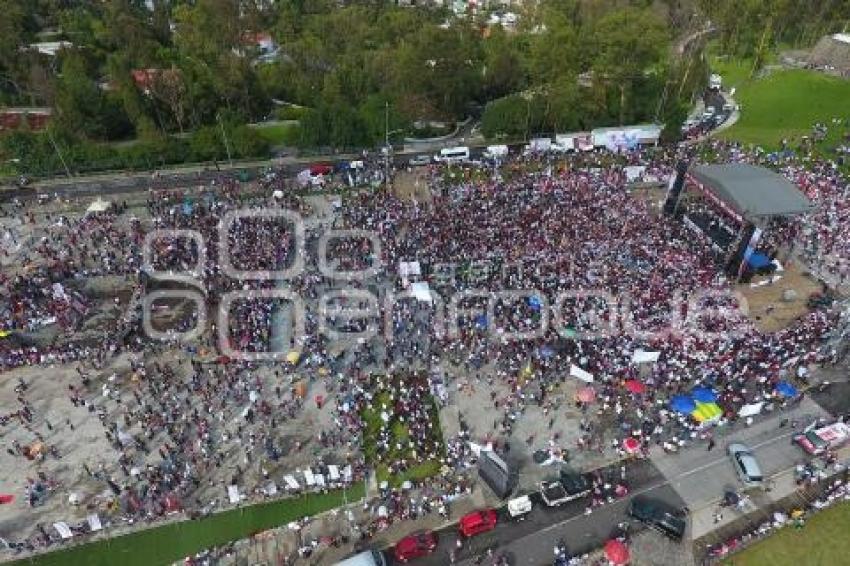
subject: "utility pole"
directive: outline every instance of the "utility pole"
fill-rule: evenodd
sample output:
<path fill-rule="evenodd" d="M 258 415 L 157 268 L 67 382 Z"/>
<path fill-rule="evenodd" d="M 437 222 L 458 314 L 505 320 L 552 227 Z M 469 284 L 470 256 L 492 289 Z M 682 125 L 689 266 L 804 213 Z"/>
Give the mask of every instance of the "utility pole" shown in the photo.
<path fill-rule="evenodd" d="M 226 131 L 224 127 L 223 121 L 221 118 L 221 114 L 217 112 L 217 120 L 219 124 L 225 146 L 229 164 L 232 169 L 233 167 L 233 163 L 231 153 L 230 146 Z"/>
<path fill-rule="evenodd" d="M 390 178 L 390 160 L 389 153 L 390 149 L 389 142 L 389 101 L 385 101 L 385 144 L 384 148 L 385 164 L 385 185 L 389 188 Z"/>
<path fill-rule="evenodd" d="M 51 143 L 65 170 L 66 176 L 70 179 L 72 176 L 69 168 L 60 150 L 51 133 L 49 128 L 45 130 Z"/>

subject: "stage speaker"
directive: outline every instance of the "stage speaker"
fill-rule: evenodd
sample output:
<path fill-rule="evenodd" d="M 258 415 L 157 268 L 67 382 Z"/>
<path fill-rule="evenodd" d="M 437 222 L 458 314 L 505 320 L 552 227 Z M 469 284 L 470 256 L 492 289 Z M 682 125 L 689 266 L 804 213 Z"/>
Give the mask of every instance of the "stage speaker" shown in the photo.
<path fill-rule="evenodd" d="M 676 175 L 668 191 L 666 199 L 662 210 L 665 215 L 672 216 L 675 212 L 684 187 L 685 177 L 687 171 L 689 167 L 689 162 L 682 160 L 677 163 L 676 171 Z"/>
<path fill-rule="evenodd" d="M 741 275 L 740 270 L 746 251 L 750 244 L 756 229 L 756 225 L 747 222 L 740 233 L 740 238 L 734 252 L 730 257 L 726 265 L 726 273 L 737 281 Z"/>

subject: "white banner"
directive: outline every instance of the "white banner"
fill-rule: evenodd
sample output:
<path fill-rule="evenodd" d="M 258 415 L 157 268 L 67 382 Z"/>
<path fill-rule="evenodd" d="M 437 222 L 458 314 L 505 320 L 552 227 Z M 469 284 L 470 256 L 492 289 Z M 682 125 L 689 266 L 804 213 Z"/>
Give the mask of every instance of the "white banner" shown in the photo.
<path fill-rule="evenodd" d="M 571 365 L 570 374 L 571 376 L 576 377 L 581 380 L 589 383 L 594 381 L 594 377 L 592 374 L 573 364 Z"/>

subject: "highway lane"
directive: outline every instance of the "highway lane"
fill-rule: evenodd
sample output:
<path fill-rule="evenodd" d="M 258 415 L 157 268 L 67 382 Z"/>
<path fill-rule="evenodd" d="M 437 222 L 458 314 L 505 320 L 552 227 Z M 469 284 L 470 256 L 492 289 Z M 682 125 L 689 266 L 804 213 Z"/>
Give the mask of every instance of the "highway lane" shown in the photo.
<path fill-rule="evenodd" d="M 515 564 L 537 564 L 539 558 L 552 559 L 554 544 L 563 538 L 571 552 L 584 552 L 598 546 L 610 537 L 613 528 L 624 519 L 626 507 L 631 496 L 597 508 L 591 514 L 585 514 L 586 499 L 577 500 L 555 508 L 547 508 L 536 492 L 530 496 L 534 504 L 533 510 L 521 521 L 510 519 L 505 508 L 499 508 L 499 522 L 494 530 L 466 540 L 457 554 L 458 562 L 473 562 L 475 557 L 485 554 L 488 548 L 505 551 L 512 555 Z M 637 460 L 628 464 L 626 468 L 626 479 L 633 493 L 649 493 L 657 496 L 677 507 L 682 507 L 683 503 L 674 490 L 665 487 L 665 478 L 649 460 Z M 459 537 L 456 524 L 437 531 L 439 546 L 437 551 L 430 556 L 416 561 L 416 565 L 431 566 L 444 566 L 449 563 L 449 555 Z M 620 475 L 620 466 L 616 465 L 606 471 L 615 477 Z M 534 541 L 534 549 L 528 546 L 528 538 Z"/>

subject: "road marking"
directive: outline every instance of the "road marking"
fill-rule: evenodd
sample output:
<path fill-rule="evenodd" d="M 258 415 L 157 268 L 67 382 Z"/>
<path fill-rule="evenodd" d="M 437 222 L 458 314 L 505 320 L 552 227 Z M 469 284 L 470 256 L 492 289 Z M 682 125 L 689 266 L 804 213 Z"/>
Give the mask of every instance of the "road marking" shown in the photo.
<path fill-rule="evenodd" d="M 729 462 L 729 458 L 722 457 L 682 473 L 671 478 L 669 481 L 678 480 L 702 471 L 724 462 Z M 778 441 L 792 436 L 798 432 L 794 430 L 771 438 L 748 447 L 753 451 Z M 781 469 L 777 474 L 782 472 Z"/>
<path fill-rule="evenodd" d="M 667 486 L 669 486 L 675 490 L 672 481 L 680 479 L 692 475 L 723 462 L 728 462 L 728 458 L 723 457 L 668 479 L 662 472 L 661 478 L 655 482 L 633 492 L 629 492 L 625 498 L 618 499 L 613 502 L 594 509 L 594 511 L 590 514 L 583 513 L 552 524 L 524 537 L 515 540 L 508 544 L 513 544 L 525 538 L 550 531 L 572 522 L 586 518 L 604 507 L 610 507 L 627 501 L 636 496 Z M 797 432 L 793 430 L 771 438 L 751 446 L 751 450 L 755 450 L 791 436 Z M 774 474 L 774 476 L 786 472 L 794 467 L 792 466 Z"/>

